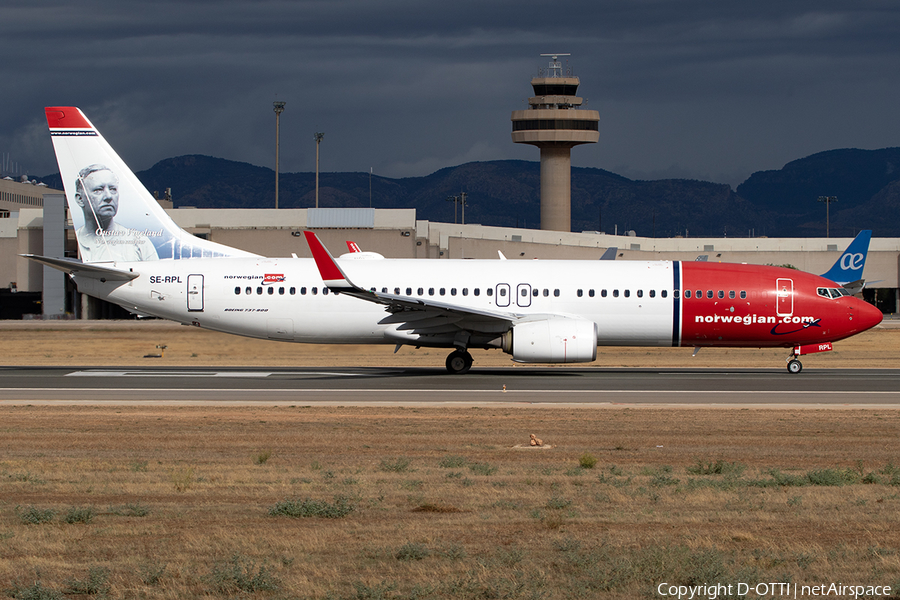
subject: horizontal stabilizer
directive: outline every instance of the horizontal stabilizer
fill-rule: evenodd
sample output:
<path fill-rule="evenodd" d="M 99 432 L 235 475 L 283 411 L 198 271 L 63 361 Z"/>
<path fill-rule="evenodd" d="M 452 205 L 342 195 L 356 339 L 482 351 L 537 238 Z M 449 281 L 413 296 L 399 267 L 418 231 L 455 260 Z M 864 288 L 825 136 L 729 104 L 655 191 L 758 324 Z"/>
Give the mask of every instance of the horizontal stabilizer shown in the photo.
<path fill-rule="evenodd" d="M 135 273 L 130 270 L 125 270 L 106 266 L 96 263 L 87 264 L 77 260 L 65 258 L 55 258 L 23 253 L 21 256 L 69 274 L 105 281 L 128 281 L 139 277 L 139 273 Z"/>

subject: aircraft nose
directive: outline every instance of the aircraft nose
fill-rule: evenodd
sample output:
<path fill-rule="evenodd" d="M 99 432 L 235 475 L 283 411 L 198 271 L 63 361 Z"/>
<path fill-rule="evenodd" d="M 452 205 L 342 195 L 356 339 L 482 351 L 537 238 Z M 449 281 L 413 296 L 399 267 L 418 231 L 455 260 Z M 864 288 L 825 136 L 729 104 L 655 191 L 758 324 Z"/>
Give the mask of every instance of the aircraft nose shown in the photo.
<path fill-rule="evenodd" d="M 883 319 L 883 315 L 879 309 L 869 303 L 862 300 L 858 300 L 858 307 L 856 313 L 857 323 L 861 330 L 867 330 L 881 323 Z"/>

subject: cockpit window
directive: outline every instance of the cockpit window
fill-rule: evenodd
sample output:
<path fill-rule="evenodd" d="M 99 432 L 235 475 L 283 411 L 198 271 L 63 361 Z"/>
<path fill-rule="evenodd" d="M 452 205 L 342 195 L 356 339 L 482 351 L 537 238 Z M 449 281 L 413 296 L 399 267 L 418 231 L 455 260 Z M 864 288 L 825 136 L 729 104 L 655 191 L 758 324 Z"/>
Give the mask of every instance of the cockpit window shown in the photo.
<path fill-rule="evenodd" d="M 845 296 L 851 296 L 850 292 L 845 289 L 846 288 L 840 287 L 842 288 L 817 288 L 817 295 L 827 298 L 836 299 Z"/>

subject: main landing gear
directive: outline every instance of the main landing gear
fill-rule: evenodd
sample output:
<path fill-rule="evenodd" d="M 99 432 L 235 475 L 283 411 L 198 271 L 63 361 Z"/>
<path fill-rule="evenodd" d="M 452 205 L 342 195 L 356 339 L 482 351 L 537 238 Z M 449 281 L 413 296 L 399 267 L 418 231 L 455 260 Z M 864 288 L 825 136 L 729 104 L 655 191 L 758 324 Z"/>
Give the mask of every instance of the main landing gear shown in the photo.
<path fill-rule="evenodd" d="M 466 350 L 455 350 L 446 358 L 446 367 L 449 373 L 454 374 L 463 374 L 469 371 L 473 363 L 473 358 Z"/>

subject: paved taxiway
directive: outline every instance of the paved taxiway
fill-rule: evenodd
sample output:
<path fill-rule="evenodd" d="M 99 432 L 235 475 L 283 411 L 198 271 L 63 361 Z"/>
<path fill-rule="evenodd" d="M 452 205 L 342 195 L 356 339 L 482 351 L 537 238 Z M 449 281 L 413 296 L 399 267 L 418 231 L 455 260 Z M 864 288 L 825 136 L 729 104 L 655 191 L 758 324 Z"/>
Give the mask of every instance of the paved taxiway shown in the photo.
<path fill-rule="evenodd" d="M 254 368 L 143 368 L 0 367 L 0 405 L 39 403 L 108 404 L 189 404 L 232 405 L 270 403 L 289 405 L 319 404 L 354 405 L 406 403 L 471 405 L 490 403 L 610 406 L 726 406 L 891 407 L 900 408 L 900 370 L 847 370 L 809 369 L 795 376 L 783 370 L 768 370 L 553 368 L 527 368 L 475 369 L 462 376 L 447 375 L 443 369 L 423 368 L 258 369 Z"/>

